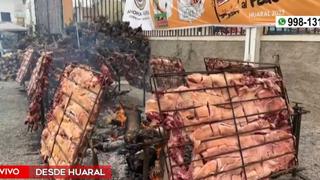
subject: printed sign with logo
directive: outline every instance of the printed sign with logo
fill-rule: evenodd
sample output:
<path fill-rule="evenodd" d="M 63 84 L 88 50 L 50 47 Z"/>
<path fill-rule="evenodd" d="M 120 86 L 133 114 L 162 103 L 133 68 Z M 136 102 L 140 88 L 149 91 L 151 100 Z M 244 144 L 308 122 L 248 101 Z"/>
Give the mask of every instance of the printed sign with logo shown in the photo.
<path fill-rule="evenodd" d="M 135 28 L 142 27 L 142 29 L 147 30 L 152 30 L 153 28 L 153 22 L 150 16 L 150 11 L 149 0 L 129 0 L 131 1 L 126 1 L 123 18 L 123 21 L 128 22 L 129 22 L 131 27 Z"/>
<path fill-rule="evenodd" d="M 152 10 L 154 13 L 153 17 L 154 23 L 156 28 L 161 28 L 168 27 L 168 19 L 172 14 L 172 0 L 154 0 L 152 5 Z"/>
<path fill-rule="evenodd" d="M 320 0 L 148 0 L 150 3 L 150 10 L 151 16 L 156 28 L 176 28 L 200 26 L 211 25 L 227 25 L 246 26 L 269 25 L 274 25 L 276 16 L 315 16 L 320 15 Z"/>

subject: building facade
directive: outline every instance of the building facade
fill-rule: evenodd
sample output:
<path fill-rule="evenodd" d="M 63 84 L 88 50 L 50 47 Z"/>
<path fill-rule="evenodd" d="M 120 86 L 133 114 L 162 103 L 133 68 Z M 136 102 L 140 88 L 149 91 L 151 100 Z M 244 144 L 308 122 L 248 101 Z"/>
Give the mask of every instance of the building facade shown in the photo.
<path fill-rule="evenodd" d="M 25 26 L 25 17 L 26 9 L 25 5 L 26 1 L 24 0 L 1 0 L 0 3 L 0 22 L 11 22 L 18 25 Z"/>

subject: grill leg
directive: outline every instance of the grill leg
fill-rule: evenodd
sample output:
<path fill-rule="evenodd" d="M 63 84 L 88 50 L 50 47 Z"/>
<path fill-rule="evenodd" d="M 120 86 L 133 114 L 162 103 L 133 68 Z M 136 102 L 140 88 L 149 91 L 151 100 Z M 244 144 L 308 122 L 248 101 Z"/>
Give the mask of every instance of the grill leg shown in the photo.
<path fill-rule="evenodd" d="M 149 147 L 145 147 L 143 151 L 144 151 L 144 155 L 143 166 L 143 180 L 148 180 L 149 178 L 149 160 L 150 156 L 149 155 L 150 151 Z"/>
<path fill-rule="evenodd" d="M 40 106 L 41 110 L 41 113 L 40 111 L 41 115 L 41 124 L 43 127 L 44 129 L 45 125 L 45 120 L 46 122 L 45 117 L 45 100 L 42 99 L 41 102 L 41 108 Z"/>
<path fill-rule="evenodd" d="M 293 133 L 296 138 L 296 142 L 295 147 L 296 155 L 298 158 L 299 152 L 299 145 L 300 137 L 301 123 L 303 111 L 303 107 L 300 106 L 300 103 L 296 103 L 294 107 L 293 106 L 294 111 L 293 124 Z M 292 176 L 295 177 L 299 176 L 300 177 L 301 175 L 302 174 L 298 173 L 297 169 L 294 169 L 292 172 Z"/>

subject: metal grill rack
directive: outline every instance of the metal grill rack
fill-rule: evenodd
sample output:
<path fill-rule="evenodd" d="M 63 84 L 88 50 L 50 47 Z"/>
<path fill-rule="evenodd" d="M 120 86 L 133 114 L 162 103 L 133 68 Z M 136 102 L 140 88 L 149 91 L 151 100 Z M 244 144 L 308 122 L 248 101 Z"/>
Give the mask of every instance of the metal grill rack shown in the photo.
<path fill-rule="evenodd" d="M 150 59 L 163 59 L 168 60 L 171 62 L 168 64 L 164 64 L 162 60 L 162 64 L 158 65 L 159 66 L 150 64 L 151 70 L 153 74 L 170 73 L 181 73 L 185 72 L 185 70 L 183 66 L 182 60 L 178 58 L 173 57 L 159 56 L 154 56 Z M 176 76 L 177 77 L 172 76 L 174 77 L 167 77 L 161 78 L 163 77 L 157 77 L 156 81 L 157 81 L 158 88 L 163 90 L 171 88 L 174 88 L 184 84 L 184 79 L 185 78 Z"/>
<path fill-rule="evenodd" d="M 90 89 L 80 85 L 72 79 L 69 78 L 64 74 L 66 66 L 60 76 L 59 82 L 59 86 L 56 90 L 60 88 L 62 79 L 66 79 L 72 82 L 73 82 L 79 87 L 92 93 L 96 95 L 96 98 L 93 105 L 92 109 L 87 110 L 89 109 L 84 108 L 84 106 L 72 98 L 72 93 L 69 95 L 65 93 L 63 93 L 63 91 L 61 96 L 66 96 L 68 99 L 66 106 L 64 108 L 62 119 L 59 121 L 57 123 L 58 128 L 56 132 L 50 132 L 50 134 L 54 135 L 54 140 L 52 148 L 53 149 L 48 151 L 51 153 L 51 155 L 47 158 L 52 158 L 55 163 L 57 163 L 56 162 L 52 156 L 53 151 L 56 144 L 57 146 L 63 155 L 65 161 L 70 163 L 72 165 L 81 164 L 86 150 L 88 148 L 90 139 L 93 132 L 93 128 L 92 130 L 87 130 L 90 120 L 93 117 L 94 113 L 100 112 L 99 111 L 99 107 L 100 109 L 102 101 L 101 97 L 104 93 L 106 83 L 102 83 L 101 87 L 97 93 L 91 90 Z M 62 149 L 60 144 L 56 142 L 56 138 L 59 132 L 60 128 L 61 125 L 64 119 L 64 116 L 68 117 L 70 120 L 82 130 L 81 137 L 77 147 L 76 148 L 76 156 L 73 161 L 70 161 L 66 154 Z M 65 113 L 68 106 L 71 101 L 72 101 L 80 106 L 85 111 L 89 114 L 88 119 L 84 127 L 83 129 L 72 117 Z M 78 66 L 75 64 L 71 64 L 72 67 L 79 67 L 91 72 L 99 77 L 103 77 L 102 82 L 105 82 L 106 77 L 102 76 L 101 75 L 100 73 L 84 67 L 82 66 Z M 48 145 L 45 147 L 48 149 Z"/>
<path fill-rule="evenodd" d="M 273 64 L 245 63 L 237 68 L 227 68 L 217 69 L 206 67 L 208 71 L 172 73 L 163 73 L 153 74 L 150 79 L 152 86 L 152 90 L 155 95 L 158 102 L 159 114 L 162 122 L 169 112 L 177 113 L 180 111 L 193 109 L 194 111 L 198 107 L 194 106 L 187 108 L 164 110 L 161 107 L 160 100 L 160 96 L 169 93 L 181 93 L 190 91 L 194 92 L 207 90 L 220 89 L 227 89 L 229 98 L 229 102 L 218 104 L 214 104 L 215 106 L 226 105 L 233 107 L 235 103 L 240 103 L 258 100 L 263 100 L 259 98 L 241 101 L 235 101 L 231 100 L 230 92 L 229 88 L 234 88 L 238 85 L 229 85 L 226 77 L 226 73 L 253 73 L 259 71 L 272 71 L 282 78 L 281 70 L 279 66 Z M 235 115 L 234 108 L 232 108 L 232 113 L 233 117 L 228 119 L 221 119 L 217 121 L 212 121 L 199 123 L 187 126 L 184 125 L 171 128 L 167 131 L 171 132 L 175 129 L 183 130 L 189 127 L 215 123 L 233 120 L 236 133 L 231 136 L 236 137 L 238 142 L 238 149 L 234 151 L 222 153 L 227 154 L 239 152 L 241 159 L 241 166 L 227 170 L 221 171 L 214 174 L 210 174 L 210 176 L 214 176 L 220 174 L 230 171 L 239 169 L 243 169 L 245 179 L 247 179 L 247 175 L 245 171 L 247 166 L 257 163 L 259 163 L 284 156 L 288 154 L 292 154 L 296 157 L 289 169 L 271 174 L 269 177 L 291 172 L 298 172 L 298 158 L 297 158 L 299 138 L 296 141 L 294 137 L 291 138 L 295 144 L 296 149 L 290 152 L 254 162 L 245 163 L 242 155 L 242 151 L 272 143 L 288 140 L 288 138 L 281 139 L 274 141 L 261 144 L 252 147 L 242 148 L 240 141 L 240 135 L 262 130 L 264 129 L 257 129 L 253 131 L 240 133 L 238 130 L 238 126 L 236 122 L 236 118 L 247 118 L 250 116 L 263 115 L 266 117 L 273 115 L 282 111 L 290 112 L 290 105 L 286 90 L 283 84 L 282 79 L 277 83 L 281 88 L 281 94 L 276 96 L 263 98 L 263 99 L 282 98 L 286 101 L 286 106 L 284 109 L 280 109 L 276 111 L 259 113 L 237 117 Z M 158 87 L 157 78 L 163 78 L 182 77 L 184 78 L 189 75 L 196 73 L 200 73 L 205 75 L 216 74 L 223 74 L 225 82 L 227 86 L 221 87 L 215 87 L 172 91 L 168 92 Z M 292 130 L 292 135 L 299 136 L 298 132 L 300 132 L 301 115 L 305 113 L 301 110 L 295 110 L 294 115 L 287 119 L 289 125 Z M 174 167 L 188 164 L 191 162 L 173 165 L 170 155 L 170 149 L 180 146 L 176 146 L 168 147 L 166 144 L 166 168 L 171 179 L 174 179 L 172 172 Z M 199 159 L 193 160 L 190 162 L 204 160 L 204 157 Z M 188 144 L 192 144 L 192 142 L 190 141 L 181 146 L 185 146 Z M 209 58 L 205 58 L 205 65 L 208 62 Z M 210 157 L 212 158 L 223 155 L 221 154 Z M 230 136 L 220 136 L 219 138 L 225 138 Z M 214 139 L 209 139 L 206 141 L 216 140 Z M 238 63 L 241 61 L 232 61 Z M 209 103 L 208 106 L 212 106 Z"/>
<path fill-rule="evenodd" d="M 277 65 L 270 63 L 264 63 L 250 62 L 246 61 L 229 59 L 219 58 L 205 57 L 204 60 L 206 71 L 211 71 L 227 69 L 234 69 L 243 68 L 248 67 L 246 68 L 253 67 L 269 67 L 271 68 Z"/>

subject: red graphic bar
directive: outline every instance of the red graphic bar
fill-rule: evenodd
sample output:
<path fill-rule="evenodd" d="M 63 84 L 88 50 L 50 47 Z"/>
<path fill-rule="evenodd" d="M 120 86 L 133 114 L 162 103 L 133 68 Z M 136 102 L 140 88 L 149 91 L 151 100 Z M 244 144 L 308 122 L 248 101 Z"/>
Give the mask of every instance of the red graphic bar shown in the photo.
<path fill-rule="evenodd" d="M 17 179 L 40 178 L 69 178 L 86 179 L 91 178 L 108 179 L 112 179 L 112 173 L 111 166 L 28 166 L 24 165 L 20 166 L 13 166 L 0 166 L 0 179 Z"/>

